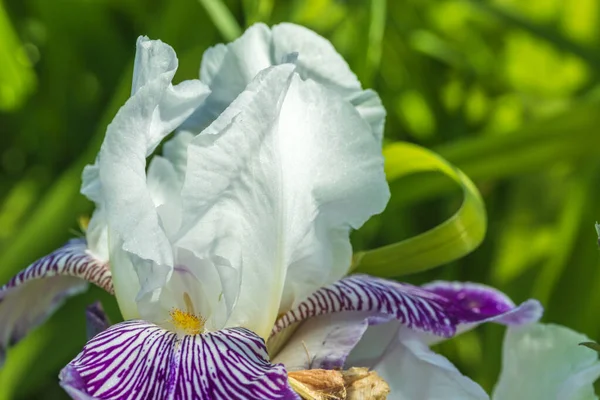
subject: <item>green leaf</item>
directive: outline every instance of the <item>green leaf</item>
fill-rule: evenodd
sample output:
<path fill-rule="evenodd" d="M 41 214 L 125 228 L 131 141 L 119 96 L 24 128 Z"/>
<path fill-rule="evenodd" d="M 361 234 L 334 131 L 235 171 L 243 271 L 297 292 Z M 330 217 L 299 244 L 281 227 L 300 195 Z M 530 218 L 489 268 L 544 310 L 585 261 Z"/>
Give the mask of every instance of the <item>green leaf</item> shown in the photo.
<path fill-rule="evenodd" d="M 372 0 L 371 4 L 367 54 L 367 64 L 366 81 L 371 82 L 375 73 L 379 68 L 381 60 L 382 49 L 386 20 L 386 0 Z"/>
<path fill-rule="evenodd" d="M 557 230 L 553 238 L 555 242 L 548 260 L 542 265 L 532 291 L 532 296 L 542 302 L 542 304 L 547 304 L 561 277 L 568 265 L 570 257 L 575 247 L 580 227 L 584 225 L 584 212 L 589 206 L 590 199 L 588 188 L 593 185 L 599 169 L 595 167 L 579 171 L 571 180 L 566 188 L 569 195 L 565 200 L 557 224 Z"/>
<path fill-rule="evenodd" d="M 596 352 L 600 353 L 600 344 L 599 344 L 595 342 L 581 342 L 583 343 L 579 343 L 579 345 L 584 346 L 596 351 Z"/>
<path fill-rule="evenodd" d="M 552 44 L 559 49 L 577 55 L 595 68 L 600 67 L 600 56 L 596 49 L 588 48 L 564 36 L 550 25 L 545 25 L 534 23 L 529 19 L 501 7 L 496 6 L 491 2 L 483 0 L 467 0 L 467 3 L 509 25 L 516 27 L 545 40 Z"/>
<path fill-rule="evenodd" d="M 0 110 L 5 111 L 11 111 L 19 108 L 33 90 L 36 84 L 36 77 L 31 66 L 31 63 L 25 51 L 26 47 L 22 46 L 11 24 L 2 2 L 0 2 L 0 36 L 2 39 L 2 45 L 0 45 Z"/>
<path fill-rule="evenodd" d="M 241 35 L 242 32 L 240 26 L 231 12 L 221 0 L 199 0 L 200 4 L 204 7 L 215 26 L 225 40 L 232 41 Z"/>
<path fill-rule="evenodd" d="M 458 211 L 446 221 L 426 232 L 400 242 L 369 251 L 360 252 L 355 255 L 354 272 L 363 272 L 378 276 L 393 277 L 418 272 L 439 266 L 462 257 L 475 249 L 483 240 L 486 230 L 486 214 L 483 201 L 476 186 L 466 175 L 433 152 L 413 144 L 399 142 L 384 147 L 385 167 L 388 180 L 392 181 L 403 176 L 420 172 L 431 171 L 441 172 L 456 182 L 462 188 L 464 199 Z"/>
<path fill-rule="evenodd" d="M 249 25 L 259 22 L 267 22 L 271 17 L 273 10 L 275 0 L 245 0 L 243 1 L 245 20 L 246 18 L 246 24 Z"/>
<path fill-rule="evenodd" d="M 566 111 L 550 118 L 540 119 L 508 134 L 498 135 L 486 135 L 452 141 L 433 149 L 436 153 L 461 170 L 474 181 L 498 179 L 504 179 L 526 173 L 544 171 L 561 162 L 574 162 L 595 157 L 600 146 L 600 137 L 595 129 L 600 123 L 600 115 L 597 111 L 600 106 L 600 101 L 593 99 L 578 102 Z M 400 194 L 395 200 L 407 203 L 413 203 L 448 191 L 453 188 L 445 179 L 431 179 Z"/>

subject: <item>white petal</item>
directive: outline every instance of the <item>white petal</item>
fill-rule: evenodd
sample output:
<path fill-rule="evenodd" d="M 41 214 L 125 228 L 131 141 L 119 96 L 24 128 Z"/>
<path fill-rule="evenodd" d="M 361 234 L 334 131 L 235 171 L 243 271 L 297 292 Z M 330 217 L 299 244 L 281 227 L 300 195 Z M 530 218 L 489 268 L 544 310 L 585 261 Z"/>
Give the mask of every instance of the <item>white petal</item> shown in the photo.
<path fill-rule="evenodd" d="M 203 56 L 200 74 L 202 81 L 211 87 L 212 92 L 206 103 L 183 125 L 196 133 L 203 129 L 223 111 L 245 88 L 259 72 L 268 67 L 288 63 L 297 64 L 297 71 L 303 79 L 311 79 L 334 91 L 351 103 L 370 126 L 373 133 L 380 140 L 382 136 L 385 117 L 385 111 L 377 94 L 370 90 L 363 91 L 358 80 L 345 61 L 329 41 L 310 30 L 301 26 L 287 23 L 274 26 L 271 31 L 266 25 L 258 23 L 252 26 L 238 39 L 227 45 L 218 45 L 206 51 Z"/>
<path fill-rule="evenodd" d="M 82 180 L 81 193 L 89 199 L 97 204 L 101 203 L 103 201 L 102 192 L 102 188 L 99 175 L 98 159 L 95 164 L 85 166 L 82 175 Z"/>
<path fill-rule="evenodd" d="M 402 323 L 396 319 L 385 323 L 377 325 L 369 326 L 358 343 L 351 351 L 346 360 L 346 367 L 354 367 L 352 366 L 372 368 L 383 358 L 385 352 L 396 340 L 402 328 Z"/>
<path fill-rule="evenodd" d="M 172 196 L 174 195 L 179 196 L 183 182 L 179 180 L 179 176 L 174 167 L 168 159 L 160 156 L 155 156 L 152 159 L 148 167 L 147 176 L 147 187 L 155 207 L 158 208 L 162 206 L 173 202 Z"/>
<path fill-rule="evenodd" d="M 308 78 L 335 88 L 344 96 L 352 94 L 356 91 L 361 90 L 361 86 L 358 80 L 344 59 L 338 54 L 333 46 L 327 39 L 304 27 L 289 23 L 283 23 L 272 27 L 274 57 L 274 61 L 279 62 L 291 53 L 298 53 L 297 64 L 299 68 L 299 73 L 304 79 Z"/>
<path fill-rule="evenodd" d="M 185 175 L 185 171 L 187 164 L 187 148 L 194 136 L 190 133 L 186 132 L 177 132 L 173 137 L 173 138 L 165 142 L 163 146 L 163 156 L 170 161 L 178 175 L 180 180 L 183 182 Z"/>
<path fill-rule="evenodd" d="M 172 330 L 177 330 L 177 326 L 171 326 L 169 312 L 174 308 L 185 311 L 189 311 L 205 319 L 204 328 L 209 331 L 215 331 L 223 328 L 227 319 L 231 313 L 239 292 L 240 278 L 238 271 L 233 268 L 226 259 L 217 256 L 207 257 L 199 257 L 186 249 L 176 248 L 176 265 L 166 284 L 140 298 L 138 303 L 140 314 L 145 320 L 156 321 L 160 325 Z M 191 303 L 192 309 L 190 311 L 185 295 Z"/>
<path fill-rule="evenodd" d="M 111 249 L 113 253 L 118 252 L 120 247 L 130 255 L 137 270 L 148 268 L 153 275 L 145 274 L 143 289 L 149 291 L 164 284 L 173 265 L 173 256 L 171 246 L 161 222 L 146 179 L 146 157 L 150 155 L 163 138 L 172 131 L 193 112 L 208 94 L 208 89 L 198 81 L 186 81 L 174 87 L 171 83 L 178 64 L 175 53 L 171 47 L 161 42 L 141 37 L 138 41 L 132 88 L 132 96 L 119 111 L 109 126 L 97 162 L 101 189 L 89 183 L 86 187 L 93 187 L 102 194 L 101 204 L 107 217 L 110 240 L 119 247 Z M 131 282 L 130 268 L 111 261 L 117 297 L 122 296 L 121 291 L 127 292 L 129 297 L 137 282 Z M 126 264 L 126 257 L 114 255 Z M 93 176 L 93 167 L 87 171 Z M 132 302 L 129 298 L 119 302 Z M 146 260 L 138 265 L 137 260 Z"/>
<path fill-rule="evenodd" d="M 103 208 L 99 206 L 94 212 L 86 230 L 86 239 L 88 247 L 88 252 L 93 255 L 96 259 L 108 262 L 109 258 L 109 253 L 108 230 L 106 218 Z"/>
<path fill-rule="evenodd" d="M 151 161 L 147 173 L 147 184 L 152 200 L 160 218 L 161 225 L 165 231 L 168 237 L 173 236 L 181 226 L 181 190 L 183 183 L 182 177 L 168 159 L 156 155 Z"/>
<path fill-rule="evenodd" d="M 351 229 L 357 229 L 373 215 L 383 211 L 389 198 L 389 191 L 382 168 L 383 161 L 378 141 L 369 135 L 369 129 L 353 108 L 333 93 L 310 81 L 303 81 L 295 77 L 282 108 L 279 123 L 282 169 L 287 176 L 283 178 L 287 195 L 287 224 L 286 233 L 289 252 L 285 294 L 280 311 L 293 307 L 317 288 L 337 280 L 346 274 L 350 265 L 352 252 L 348 236 Z"/>
<path fill-rule="evenodd" d="M 183 192 L 184 215 L 191 228 L 178 242 L 178 246 L 192 250 L 198 258 L 222 257 L 242 275 L 241 291 L 227 326 L 244 326 L 267 338 L 280 306 L 280 299 L 286 273 L 293 277 L 283 305 L 289 307 L 319 287 L 343 276 L 350 265 L 351 251 L 348 236 L 350 229 L 360 227 L 370 216 L 383 210 L 389 196 L 382 166 L 383 162 L 378 142 L 352 106 L 333 93 L 310 81 L 303 81 L 293 73 L 293 65 L 283 65 L 269 69 L 260 75 L 209 128 L 193 140 L 188 151 L 188 164 Z"/>
<path fill-rule="evenodd" d="M 227 45 L 218 45 L 206 51 L 202 58 L 201 73 L 201 80 L 212 88 L 217 89 L 224 100 L 228 90 L 228 104 L 232 101 L 261 70 L 273 65 L 277 65 L 290 61 L 289 55 L 296 52 L 298 56 L 293 59 L 302 78 L 315 80 L 323 84 L 334 87 L 344 96 L 353 94 L 361 89 L 360 83 L 347 64 L 329 41 L 310 30 L 298 25 L 287 23 L 276 25 L 271 30 L 265 25 L 261 23 L 252 26 L 238 39 Z"/>
<path fill-rule="evenodd" d="M 433 353 L 420 339 L 418 335 L 405 328 L 398 336 L 398 340 L 393 342 L 390 346 L 381 351 L 382 357 L 372 368 L 388 383 L 392 392 L 388 395 L 388 400 L 443 400 L 450 399 L 473 400 L 484 400 L 489 398 L 483 389 L 469 378 L 465 376 L 443 356 Z M 390 329 L 393 333 L 396 324 L 391 324 L 387 330 L 382 328 L 379 333 L 382 337 L 382 341 L 374 343 L 385 343 L 385 338 L 390 336 Z M 388 324 L 379 326 L 385 329 Z M 512 397 L 515 399 L 528 397 Z M 376 339 L 372 335 L 370 339 Z"/>
<path fill-rule="evenodd" d="M 255 77 L 262 70 L 278 63 L 273 63 L 271 57 L 271 33 L 267 26 L 259 23 L 248 28 L 241 37 L 226 46 L 221 44 L 208 49 L 203 56 L 200 71 L 201 81 L 211 87 L 212 92 L 205 104 L 183 125 L 197 133 L 209 125 L 238 96 Z"/>
<path fill-rule="evenodd" d="M 122 241 L 115 235 L 110 235 L 110 231 L 108 236 L 109 242 L 109 256 L 113 281 L 115 296 L 119 306 L 119 309 L 124 320 L 135 319 L 140 318 L 136 299 L 140 290 L 140 283 L 139 278 L 135 271 L 132 261 L 132 256 L 124 250 Z"/>
<path fill-rule="evenodd" d="M 589 341 L 586 336 L 562 326 L 550 324 L 532 324 L 527 326 L 507 329 L 503 347 L 503 363 L 501 375 L 494 391 L 493 400 L 506 400 L 518 398 L 534 400 L 564 399 L 575 400 L 598 399 L 594 394 L 593 382 L 600 376 L 600 365 L 597 354 L 584 347 L 578 346 L 578 343 Z"/>
<path fill-rule="evenodd" d="M 368 89 L 360 92 L 356 92 L 347 99 L 354 105 L 354 106 L 364 120 L 369 124 L 374 135 L 381 140 L 383 139 L 386 111 L 378 94 L 372 90 Z"/>
<path fill-rule="evenodd" d="M 266 25 L 259 23 L 248 28 L 240 38 L 226 46 L 221 44 L 207 50 L 203 55 L 200 74 L 201 80 L 210 87 L 219 87 L 217 98 L 222 99 L 224 107 L 228 106 L 246 87 L 256 76 L 261 70 L 280 63 L 273 63 L 270 52 L 271 44 L 271 32 Z"/>
<path fill-rule="evenodd" d="M 272 27 L 273 54 L 274 62 L 279 63 L 286 59 L 287 55 L 294 53 L 298 53 L 296 64 L 300 75 L 305 79 L 311 79 L 322 84 L 338 93 L 353 104 L 363 119 L 370 125 L 374 135 L 381 140 L 385 121 L 385 111 L 376 92 L 369 90 L 363 91 L 359 81 L 346 62 L 329 41 L 305 27 L 289 23 L 283 23 Z"/>

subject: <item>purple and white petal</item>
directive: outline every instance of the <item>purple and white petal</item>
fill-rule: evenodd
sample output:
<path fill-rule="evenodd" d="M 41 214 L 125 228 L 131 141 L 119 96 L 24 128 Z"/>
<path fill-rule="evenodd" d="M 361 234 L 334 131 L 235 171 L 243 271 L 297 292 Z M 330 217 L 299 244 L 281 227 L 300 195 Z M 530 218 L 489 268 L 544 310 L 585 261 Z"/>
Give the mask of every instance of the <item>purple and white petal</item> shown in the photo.
<path fill-rule="evenodd" d="M 6 347 L 16 343 L 25 336 L 27 332 L 44 322 L 67 298 L 85 291 L 89 281 L 113 294 L 112 278 L 108 265 L 104 262 L 96 259 L 88 253 L 85 240 L 81 239 L 74 239 L 52 253 L 38 260 L 12 278 L 9 282 L 0 288 L 0 366 L 2 363 Z"/>
<path fill-rule="evenodd" d="M 337 368 L 354 366 L 345 362 L 348 355 L 355 347 L 370 326 L 384 323 L 402 325 L 417 331 L 448 337 L 455 334 L 459 318 L 447 299 L 415 286 L 363 275 L 353 275 L 318 290 L 306 299 L 295 309 L 289 311 L 277 320 L 271 334 L 269 343 L 277 341 L 277 335 L 291 325 L 304 321 L 283 349 L 274 355 L 274 360 L 285 364 L 288 369 L 292 370 L 314 368 Z M 389 337 L 385 342 L 378 341 L 374 343 L 378 350 L 386 347 L 393 338 Z"/>
<path fill-rule="evenodd" d="M 540 319 L 543 313 L 543 308 L 537 300 L 530 299 L 517 306 L 503 293 L 489 286 L 468 282 L 454 282 L 436 281 L 423 286 L 423 288 L 447 299 L 464 311 L 461 317 L 460 323 L 472 323 L 495 322 L 506 325 L 521 325 L 536 322 Z"/>
<path fill-rule="evenodd" d="M 426 290 L 439 295 L 447 299 L 463 311 L 458 325 L 456 335 L 468 331 L 483 323 L 493 322 L 508 326 L 519 326 L 537 322 L 542 317 L 543 307 L 539 301 L 534 299 L 529 299 L 517 306 L 514 302 L 503 293 L 489 286 L 470 282 L 458 282 L 434 281 L 423 286 Z M 433 335 L 423 335 L 422 339 L 430 345 L 439 343 L 442 339 Z"/>
<path fill-rule="evenodd" d="M 354 275 L 340 280 L 315 292 L 299 304 L 296 308 L 289 311 L 277 320 L 272 331 L 271 335 L 278 333 L 291 324 L 302 321 L 315 316 L 348 311 L 356 311 L 369 312 L 374 316 L 384 317 L 388 316 L 400 320 L 405 326 L 418 331 L 428 332 L 445 337 L 451 337 L 455 332 L 455 328 L 460 320 L 459 310 L 455 309 L 450 301 L 443 297 L 418 287 L 411 285 L 364 275 Z"/>
<path fill-rule="evenodd" d="M 97 302 L 86 308 L 86 329 L 87 339 L 89 340 L 98 334 L 107 329 L 111 326 L 110 320 L 107 314 L 105 313 L 101 303 Z"/>
<path fill-rule="evenodd" d="M 61 386 L 75 399 L 177 399 L 182 400 L 205 399 L 300 399 L 289 386 L 286 371 L 282 364 L 274 365 L 269 362 L 264 341 L 249 330 L 242 328 L 232 328 L 200 335 L 178 335 L 146 322 L 136 320 L 119 323 L 99 334 L 86 344 L 82 352 L 60 372 Z"/>
<path fill-rule="evenodd" d="M 543 309 L 537 300 L 529 300 L 518 306 L 500 292 L 485 285 L 437 282 L 420 288 L 412 285 L 373 277 L 366 275 L 353 275 L 318 290 L 299 304 L 299 306 L 289 311 L 277 320 L 271 334 L 275 334 L 294 323 L 316 316 L 346 311 L 362 311 L 369 312 L 376 316 L 390 316 L 398 320 L 405 326 L 411 329 L 444 337 L 450 337 L 454 335 L 459 324 L 475 324 L 492 321 L 504 324 L 523 324 L 537 321 L 541 316 Z"/>
<path fill-rule="evenodd" d="M 411 330 L 419 332 L 422 342 L 431 344 L 464 331 L 484 322 L 495 322 L 510 325 L 529 323 L 538 320 L 542 311 L 541 305 L 536 300 L 529 300 L 517 306 L 501 292 L 483 285 L 437 282 L 422 288 L 363 275 L 354 275 L 319 290 L 301 303 L 299 307 L 283 315 L 276 323 L 269 343 L 276 343 L 280 332 L 295 323 L 306 320 L 291 337 L 286 347 L 274 354 L 274 360 L 285 364 L 288 369 L 331 368 L 354 366 L 346 363 L 347 356 L 359 342 L 365 333 L 369 335 L 381 329 L 388 331 L 395 329 L 400 335 Z M 369 359 L 377 358 L 395 337 L 390 337 L 385 340 L 368 341 L 373 348 L 365 357 Z M 385 322 L 386 327 L 374 327 Z"/>

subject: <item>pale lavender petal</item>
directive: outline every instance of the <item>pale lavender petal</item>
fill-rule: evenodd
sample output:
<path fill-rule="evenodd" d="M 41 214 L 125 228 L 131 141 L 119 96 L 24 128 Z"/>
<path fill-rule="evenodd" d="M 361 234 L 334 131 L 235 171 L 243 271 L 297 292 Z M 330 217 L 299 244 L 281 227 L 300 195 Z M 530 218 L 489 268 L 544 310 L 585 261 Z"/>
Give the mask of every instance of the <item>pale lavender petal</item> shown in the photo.
<path fill-rule="evenodd" d="M 127 321 L 112 326 L 89 341 L 81 353 L 62 370 L 60 376 L 61 384 L 73 398 L 85 400 L 90 399 L 177 399 L 181 400 L 208 399 L 300 399 L 287 383 L 287 373 L 282 364 L 274 365 L 269 362 L 264 341 L 249 330 L 242 328 L 234 328 L 198 335 L 179 336 L 154 325 L 141 321 Z"/>
<path fill-rule="evenodd" d="M 463 374 L 443 356 L 433 353 L 426 344 L 421 341 L 419 335 L 415 332 L 407 332 L 399 337 L 386 348 L 382 357 L 372 368 L 384 379 L 388 382 L 391 390 L 388 399 L 435 400 L 457 399 L 464 400 L 489 400 L 489 396 L 485 392 L 478 384 Z"/>
<path fill-rule="evenodd" d="M 308 319 L 294 333 L 282 349 L 273 358 L 273 362 L 285 364 L 287 370 L 292 371 L 310 369 L 332 369 L 343 368 L 347 357 L 361 339 L 369 325 L 388 321 L 388 319 L 382 320 L 367 312 L 349 312 L 322 315 Z"/>
<path fill-rule="evenodd" d="M 60 383 L 64 390 L 69 394 L 72 399 L 77 400 L 96 400 L 97 398 L 90 395 L 86 393 L 85 383 L 75 368 L 69 365 L 68 365 L 61 371 L 60 376 L 61 381 Z"/>
<path fill-rule="evenodd" d="M 76 239 L 70 241 L 65 245 L 52 253 L 38 260 L 12 278 L 8 283 L 0 288 L 0 365 L 2 364 L 6 348 L 22 339 L 29 331 L 44 322 L 66 299 L 87 289 L 87 283 L 91 282 L 113 294 L 112 277 L 107 264 L 94 258 L 87 252 L 85 239 Z"/>
<path fill-rule="evenodd" d="M 96 302 L 86 308 L 86 331 L 88 340 L 105 330 L 111 325 L 109 318 L 105 312 L 100 302 Z"/>
<path fill-rule="evenodd" d="M 463 310 L 460 320 L 461 323 L 470 323 L 495 322 L 507 325 L 519 325 L 537 322 L 543 314 L 543 306 L 536 300 L 528 300 L 517 307 L 504 293 L 485 285 L 474 283 L 436 281 L 423 286 L 426 290 L 444 297 Z"/>

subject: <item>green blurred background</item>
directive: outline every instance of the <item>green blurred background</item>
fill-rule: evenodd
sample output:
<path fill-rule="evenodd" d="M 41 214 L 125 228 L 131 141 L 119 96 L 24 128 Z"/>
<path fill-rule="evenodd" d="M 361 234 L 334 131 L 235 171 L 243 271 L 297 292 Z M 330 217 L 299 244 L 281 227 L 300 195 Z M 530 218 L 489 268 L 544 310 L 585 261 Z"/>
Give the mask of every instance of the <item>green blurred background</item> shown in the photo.
<path fill-rule="evenodd" d="M 77 217 L 91 212 L 91 204 L 78 194 L 82 167 L 93 160 L 108 123 L 128 95 L 136 37 L 141 34 L 164 40 L 175 48 L 181 60 L 177 80 L 196 77 L 202 52 L 209 46 L 235 38 L 243 28 L 259 20 L 271 24 L 287 20 L 305 25 L 330 39 L 347 60 L 364 85 L 378 90 L 388 111 L 386 141 L 412 141 L 434 150 L 469 175 L 481 190 L 488 212 L 488 231 L 484 243 L 472 254 L 447 266 L 402 279 L 418 284 L 435 278 L 484 282 L 502 289 L 518 302 L 534 296 L 546 305 L 545 321 L 563 324 L 600 339 L 600 281 L 599 256 L 593 224 L 600 215 L 600 30 L 600 0 L 312 0 L 308 1 L 244 0 L 0 0 L 0 284 L 38 257 L 48 253 L 77 232 Z M 5 367 L 0 372 L 0 399 L 66 399 L 57 382 L 58 370 L 77 354 L 85 341 L 83 308 L 96 299 L 101 299 L 116 321 L 119 317 L 114 300 L 94 288 L 87 294 L 74 298 L 47 323 L 10 351 Z M 399 241 L 437 225 L 459 208 L 461 191 L 436 174 L 420 174 L 392 182 L 392 201 L 383 216 L 375 219 L 353 237 L 357 248 L 369 248 Z M 500 366 L 501 327 L 486 326 L 439 346 L 441 351 L 488 390 L 493 386 Z"/>

